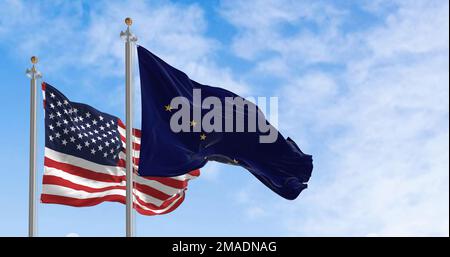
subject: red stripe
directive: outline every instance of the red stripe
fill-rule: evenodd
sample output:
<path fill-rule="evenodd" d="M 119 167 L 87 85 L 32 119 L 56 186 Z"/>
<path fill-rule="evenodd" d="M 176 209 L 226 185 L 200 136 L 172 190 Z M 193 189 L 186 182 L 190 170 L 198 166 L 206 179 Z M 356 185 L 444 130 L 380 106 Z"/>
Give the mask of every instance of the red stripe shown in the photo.
<path fill-rule="evenodd" d="M 147 185 L 141 184 L 136 182 L 134 185 L 134 187 L 136 190 L 161 200 L 164 201 L 165 201 L 171 197 L 173 196 L 169 195 L 168 195 L 154 188 Z"/>
<path fill-rule="evenodd" d="M 51 159 L 47 157 L 45 157 L 44 162 L 44 166 L 57 169 L 62 170 L 68 173 L 82 177 L 94 180 L 106 182 L 120 182 L 125 181 L 126 177 L 127 176 L 119 176 L 101 173 L 96 172 L 91 170 L 82 168 L 74 165 L 58 162 Z"/>
<path fill-rule="evenodd" d="M 147 208 L 154 209 L 154 210 L 158 210 L 163 209 L 167 207 L 174 201 L 179 198 L 179 195 L 177 195 L 165 201 L 164 200 L 160 207 L 154 204 L 143 201 L 140 197 L 135 194 L 134 195 L 135 199 L 138 203 Z"/>
<path fill-rule="evenodd" d="M 117 202 L 125 204 L 125 197 L 120 195 L 109 195 L 102 197 L 84 199 L 80 199 L 62 196 L 56 195 L 45 194 L 41 194 L 41 201 L 42 203 L 67 205 L 77 207 L 84 207 L 93 206 L 101 203 L 106 201 L 113 202 Z M 165 211 L 160 213 L 155 212 L 150 210 L 146 210 L 139 206 L 140 205 L 133 204 L 135 209 L 141 214 L 146 215 L 156 215 L 165 214 L 170 212 L 176 209 L 184 200 L 185 196 L 183 194 L 180 199 L 172 206 Z"/>
<path fill-rule="evenodd" d="M 135 129 L 132 129 L 132 131 L 133 135 L 137 137 L 141 137 L 141 130 L 137 129 L 133 128 Z M 121 120 L 122 119 L 118 119 L 118 124 L 121 128 L 126 130 L 126 126 L 125 125 Z"/>
<path fill-rule="evenodd" d="M 44 175 L 43 178 L 43 184 L 50 184 L 62 186 L 74 189 L 76 190 L 80 190 L 91 193 L 102 192 L 109 190 L 116 189 L 120 189 L 125 190 L 127 186 L 119 186 L 119 185 L 100 188 L 94 188 L 83 185 L 77 184 L 63 178 L 51 175 Z"/>
<path fill-rule="evenodd" d="M 58 162 L 51 159 L 45 156 L 44 165 L 51 168 L 54 168 L 65 171 L 65 172 L 85 178 L 99 181 L 108 182 L 121 182 L 126 180 L 126 176 L 118 176 L 100 173 L 69 164 Z M 146 179 L 157 181 L 165 185 L 179 189 L 183 189 L 187 187 L 187 181 L 182 181 L 168 177 L 167 177 L 140 176 Z M 122 160 L 121 164 L 125 163 Z M 195 173 L 197 171 L 192 171 Z"/>
<path fill-rule="evenodd" d="M 41 87 L 44 92 L 43 93 L 45 96 L 46 84 L 45 82 L 42 82 Z M 46 101 L 47 100 L 43 99 L 43 105 L 44 111 L 46 106 Z"/>
<path fill-rule="evenodd" d="M 140 144 L 138 143 L 133 142 L 133 149 L 136 150 L 140 150 Z M 126 144 L 126 140 L 125 135 L 124 137 L 121 133 L 120 136 L 122 143 Z"/>
<path fill-rule="evenodd" d="M 77 190 L 81 190 L 90 193 L 103 192 L 109 190 L 115 189 L 119 189 L 126 190 L 126 186 L 113 186 L 101 188 L 93 188 L 86 186 L 78 184 L 72 182 L 56 176 L 44 175 L 43 184 L 50 184 L 67 187 L 73 189 Z M 137 201 L 142 205 L 148 208 L 155 209 L 162 209 L 166 207 L 176 199 L 179 195 L 171 196 L 167 195 L 157 190 L 144 185 L 136 184 L 135 187 L 137 190 L 141 192 L 163 201 L 160 207 L 152 203 L 148 203 L 141 199 L 135 194 L 134 194 Z M 140 188 L 144 188 L 144 190 L 139 190 Z M 154 192 L 157 191 L 157 193 Z"/>
<path fill-rule="evenodd" d="M 120 185 L 97 188 L 93 188 L 88 186 L 75 183 L 57 176 L 49 175 L 43 175 L 43 184 L 50 184 L 62 186 L 91 193 L 102 192 L 109 190 L 115 189 L 119 189 L 126 190 L 126 186 L 118 186 Z M 135 183 L 134 188 L 138 191 L 160 200 L 165 201 L 172 197 L 171 195 L 168 195 L 156 189 L 149 186 L 143 184 Z"/>
<path fill-rule="evenodd" d="M 117 163 L 116 165 L 123 168 L 126 168 L 126 161 L 123 159 L 118 159 Z M 133 161 L 134 165 L 138 166 L 139 164 L 139 158 L 133 158 Z"/>
<path fill-rule="evenodd" d="M 115 202 L 119 202 L 125 204 L 125 197 L 120 195 L 109 195 L 101 197 L 92 198 L 84 199 L 80 199 L 62 196 L 56 195 L 45 194 L 41 194 L 41 203 L 60 204 L 67 205 L 77 207 L 82 207 L 93 206 L 101 203 L 106 201 Z"/>
<path fill-rule="evenodd" d="M 200 175 L 200 170 L 198 169 L 195 170 L 188 173 L 189 174 L 192 176 L 194 176 L 199 177 Z"/>
<path fill-rule="evenodd" d="M 182 181 L 168 177 L 160 177 L 144 176 L 140 176 L 146 179 L 157 181 L 165 185 L 175 188 L 182 189 L 186 188 L 188 184 L 187 181 Z"/>
<path fill-rule="evenodd" d="M 182 197 L 171 207 L 165 211 L 160 213 L 156 213 L 152 211 L 146 210 L 135 204 L 134 207 L 138 213 L 142 214 L 143 215 L 160 215 L 165 214 L 171 212 L 177 208 L 179 206 L 180 206 L 183 201 L 184 201 L 185 197 L 183 194 Z"/>
<path fill-rule="evenodd" d="M 134 128 L 133 131 L 133 135 L 137 137 L 141 138 L 141 130 L 137 129 Z"/>
<path fill-rule="evenodd" d="M 126 129 L 125 125 L 124 124 L 119 117 L 118 122 L 118 124 L 121 128 Z"/>

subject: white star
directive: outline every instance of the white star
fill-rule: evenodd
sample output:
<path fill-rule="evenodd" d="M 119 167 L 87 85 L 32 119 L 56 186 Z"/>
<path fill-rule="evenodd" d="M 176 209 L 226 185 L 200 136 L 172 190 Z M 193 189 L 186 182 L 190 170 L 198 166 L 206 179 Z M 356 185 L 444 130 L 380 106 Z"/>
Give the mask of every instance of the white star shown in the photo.
<path fill-rule="evenodd" d="M 112 150 L 111 148 L 110 153 L 113 154 L 114 152 L 113 148 Z"/>
<path fill-rule="evenodd" d="M 98 140 L 102 140 L 102 138 L 101 137 L 97 137 Z"/>
<path fill-rule="evenodd" d="M 110 125 L 109 122 L 108 124 L 107 122 L 106 125 L 109 129 Z"/>
<path fill-rule="evenodd" d="M 105 128 L 102 126 L 98 127 L 101 128 L 99 129 L 103 131 Z"/>
<path fill-rule="evenodd" d="M 51 125 L 49 125 L 49 129 L 52 130 L 55 128 Z"/>
<path fill-rule="evenodd" d="M 79 150 L 83 149 L 82 148 L 82 147 L 79 143 L 77 146 L 78 151 Z"/>
<path fill-rule="evenodd" d="M 68 114 L 68 113 L 67 109 L 64 109 L 64 113 L 67 114 Z"/>
<path fill-rule="evenodd" d="M 74 126 L 71 126 L 70 129 L 71 131 L 75 131 L 76 130 Z"/>
<path fill-rule="evenodd" d="M 68 112 L 70 113 L 68 114 L 72 114 L 73 112 L 72 108 L 70 108 Z"/>
<path fill-rule="evenodd" d="M 114 143 L 116 141 L 113 139 L 111 139 L 111 142 Z"/>
<path fill-rule="evenodd" d="M 53 113 L 50 113 L 49 118 L 49 119 L 53 119 L 55 117 Z"/>
<path fill-rule="evenodd" d="M 67 143 L 67 141 L 65 139 L 63 141 L 62 139 L 62 143 L 65 147 Z"/>
<path fill-rule="evenodd" d="M 107 135 L 103 133 L 102 135 L 105 139 L 107 136 Z"/>
<path fill-rule="evenodd" d="M 56 113 L 58 117 L 61 117 L 61 113 L 59 112 Z"/>
<path fill-rule="evenodd" d="M 79 137 L 81 139 L 83 136 L 80 132 L 78 135 L 78 139 Z"/>
<path fill-rule="evenodd" d="M 97 123 L 97 121 L 95 119 L 92 121 L 93 125 L 96 125 Z"/>
<path fill-rule="evenodd" d="M 66 128 L 64 128 L 63 132 L 64 134 L 68 134 L 69 130 Z"/>
<path fill-rule="evenodd" d="M 78 111 L 78 109 L 76 108 L 74 108 L 73 111 L 76 115 Z"/>
<path fill-rule="evenodd" d="M 86 114 L 86 118 L 90 118 L 91 115 L 88 111 Z"/>
<path fill-rule="evenodd" d="M 91 139 L 92 143 L 95 143 L 97 141 L 93 138 Z"/>
<path fill-rule="evenodd" d="M 81 127 L 80 125 L 81 129 L 85 130 L 85 128 L 82 124 Z"/>
<path fill-rule="evenodd" d="M 79 116 L 78 119 L 81 121 L 83 121 L 83 117 Z"/>
<path fill-rule="evenodd" d="M 105 142 L 105 146 L 108 147 L 110 143 L 109 142 Z"/>
<path fill-rule="evenodd" d="M 112 126 L 113 124 L 114 126 L 114 121 L 113 120 L 110 121 Z"/>
<path fill-rule="evenodd" d="M 58 121 L 57 120 L 56 126 L 59 127 L 61 126 L 61 123 Z"/>
<path fill-rule="evenodd" d="M 83 133 L 83 135 L 87 137 L 89 135 L 87 133 Z"/>
<path fill-rule="evenodd" d="M 95 149 L 91 149 L 91 154 L 95 154 L 96 150 L 95 152 Z"/>
<path fill-rule="evenodd" d="M 60 106 L 63 104 L 59 101 L 57 101 L 57 105 Z"/>
<path fill-rule="evenodd" d="M 50 135 L 49 138 L 50 141 L 53 141 L 53 136 Z"/>
<path fill-rule="evenodd" d="M 72 142 L 72 144 L 75 140 L 76 139 L 72 136 L 71 138 L 70 136 L 70 142 Z"/>
<path fill-rule="evenodd" d="M 106 152 L 104 153 L 103 154 L 104 158 L 106 158 L 108 154 Z"/>
<path fill-rule="evenodd" d="M 76 116 L 74 119 L 74 122 L 78 122 L 78 118 Z"/>
<path fill-rule="evenodd" d="M 110 135 L 112 135 L 111 131 L 106 132 Z"/>
<path fill-rule="evenodd" d="M 100 146 L 98 146 L 99 151 L 103 150 L 103 148 L 100 144 Z"/>
<path fill-rule="evenodd" d="M 68 122 L 65 118 L 63 121 L 64 124 L 68 124 Z"/>
<path fill-rule="evenodd" d="M 91 144 L 87 141 L 85 143 L 86 148 L 87 147 Z"/>
<path fill-rule="evenodd" d="M 99 118 L 102 122 L 104 118 L 100 115 Z"/>
<path fill-rule="evenodd" d="M 87 128 L 90 128 L 91 126 L 88 122 L 86 125 Z"/>
<path fill-rule="evenodd" d="M 56 138 L 59 138 L 60 136 L 59 132 L 58 134 L 57 132 L 55 135 Z"/>
<path fill-rule="evenodd" d="M 99 130 L 94 129 L 94 133 L 96 133 L 97 135 L 98 131 Z"/>
<path fill-rule="evenodd" d="M 66 100 L 63 101 L 64 105 L 68 105 L 68 101 Z"/>
<path fill-rule="evenodd" d="M 88 131 L 89 135 L 93 135 L 93 134 L 90 130 L 89 133 Z"/>
<path fill-rule="evenodd" d="M 51 98 L 55 98 L 55 95 L 52 93 L 50 93 Z"/>
<path fill-rule="evenodd" d="M 54 109 L 55 107 L 53 103 L 51 103 L 50 106 L 50 108 Z"/>

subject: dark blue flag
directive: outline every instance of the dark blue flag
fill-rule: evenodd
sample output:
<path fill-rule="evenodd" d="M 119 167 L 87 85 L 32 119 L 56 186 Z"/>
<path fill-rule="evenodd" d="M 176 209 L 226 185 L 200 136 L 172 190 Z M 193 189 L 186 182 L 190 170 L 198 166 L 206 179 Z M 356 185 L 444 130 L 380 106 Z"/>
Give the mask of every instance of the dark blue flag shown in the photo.
<path fill-rule="evenodd" d="M 138 52 L 141 86 L 142 108 L 142 131 L 139 170 L 139 174 L 143 176 L 177 176 L 202 167 L 210 160 L 241 166 L 249 171 L 265 185 L 281 196 L 287 199 L 295 199 L 306 186 L 312 171 L 312 156 L 303 153 L 292 139 L 285 139 L 264 117 L 261 111 L 253 104 L 247 101 L 243 104 L 238 104 L 241 97 L 224 89 L 200 84 L 192 80 L 184 73 L 171 66 L 143 47 L 138 46 Z"/>

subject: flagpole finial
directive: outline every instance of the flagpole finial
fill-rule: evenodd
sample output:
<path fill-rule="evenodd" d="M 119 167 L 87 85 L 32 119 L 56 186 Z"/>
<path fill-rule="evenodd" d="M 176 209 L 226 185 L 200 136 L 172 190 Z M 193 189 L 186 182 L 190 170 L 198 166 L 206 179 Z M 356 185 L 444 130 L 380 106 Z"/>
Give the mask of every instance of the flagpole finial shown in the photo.
<path fill-rule="evenodd" d="M 128 18 L 125 18 L 125 23 L 127 26 L 131 26 L 133 22 L 131 18 L 130 17 L 126 17 Z"/>
<path fill-rule="evenodd" d="M 125 42 L 133 42 L 133 43 L 137 41 L 137 37 L 131 32 L 130 26 L 131 26 L 133 22 L 131 18 L 130 17 L 126 17 L 124 21 L 127 26 L 127 28 L 125 31 L 121 31 L 120 36 Z"/>
<path fill-rule="evenodd" d="M 32 64 L 36 64 L 38 62 L 38 58 L 36 56 L 32 56 L 31 58 L 31 62 Z"/>
<path fill-rule="evenodd" d="M 32 56 L 30 59 L 32 64 L 32 67 L 28 69 L 26 69 L 26 74 L 29 78 L 34 79 L 40 79 L 42 76 L 42 74 L 37 70 L 35 65 L 38 63 L 38 58 L 36 56 Z"/>

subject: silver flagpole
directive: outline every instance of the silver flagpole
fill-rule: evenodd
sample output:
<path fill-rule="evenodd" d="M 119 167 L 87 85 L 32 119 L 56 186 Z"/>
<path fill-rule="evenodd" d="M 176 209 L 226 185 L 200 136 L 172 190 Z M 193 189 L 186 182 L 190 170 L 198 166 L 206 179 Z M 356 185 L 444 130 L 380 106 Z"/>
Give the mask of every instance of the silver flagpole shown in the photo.
<path fill-rule="evenodd" d="M 133 89 L 132 72 L 133 64 L 132 60 L 134 43 L 137 41 L 137 37 L 131 33 L 130 28 L 132 24 L 132 18 L 126 18 L 125 22 L 127 26 L 127 30 L 120 33 L 121 38 L 125 40 L 125 55 L 126 85 L 126 237 L 134 237 L 133 206 L 133 163 L 132 159 L 133 155 L 133 148 L 132 144 L 133 140 L 132 130 L 133 100 Z"/>
<path fill-rule="evenodd" d="M 37 99 L 36 88 L 37 80 L 42 77 L 41 73 L 37 70 L 35 66 L 38 61 L 37 57 L 33 56 L 31 59 L 32 65 L 31 69 L 27 69 L 26 72 L 27 76 L 31 79 L 30 84 L 31 88 L 30 92 L 30 139 L 29 162 L 29 222 L 28 233 L 29 237 L 33 237 L 37 236 L 36 209 L 36 147 L 37 143 L 36 138 L 37 133 L 36 130 L 36 107 Z"/>

